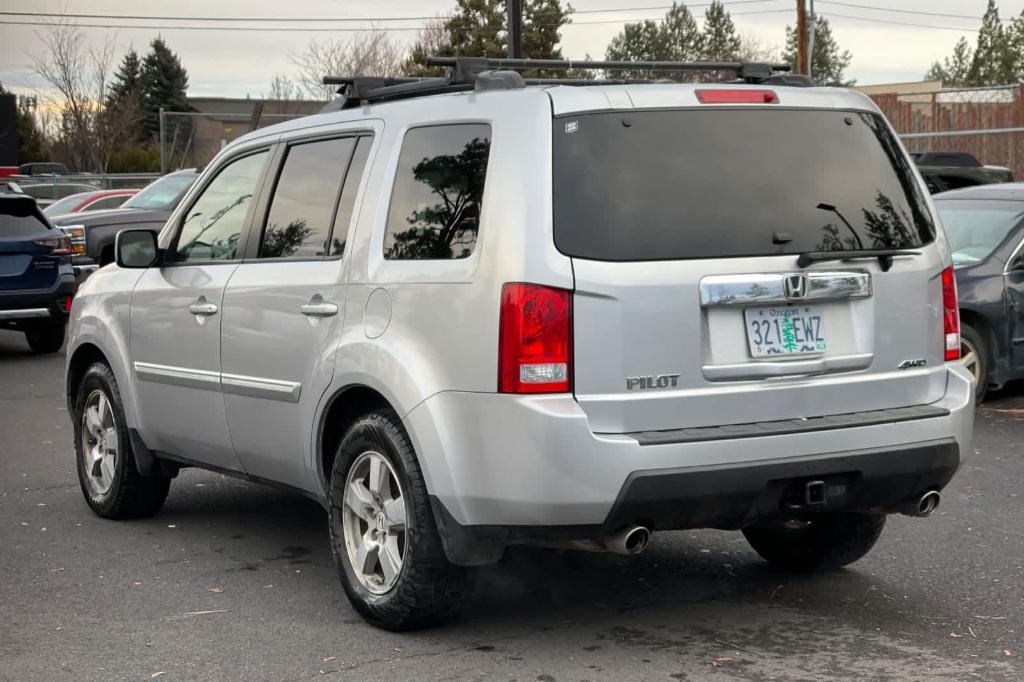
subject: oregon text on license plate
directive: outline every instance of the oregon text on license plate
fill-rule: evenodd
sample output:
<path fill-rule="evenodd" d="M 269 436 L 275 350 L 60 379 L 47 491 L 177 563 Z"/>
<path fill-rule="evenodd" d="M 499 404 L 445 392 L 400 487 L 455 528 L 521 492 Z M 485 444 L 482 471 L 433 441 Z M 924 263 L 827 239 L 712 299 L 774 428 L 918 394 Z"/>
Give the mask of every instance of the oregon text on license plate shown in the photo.
<path fill-rule="evenodd" d="M 824 326 L 824 315 L 822 309 L 816 306 L 779 306 L 772 307 L 749 308 L 744 311 L 749 348 L 753 357 L 818 354 L 823 353 L 827 350 L 827 344 Z"/>

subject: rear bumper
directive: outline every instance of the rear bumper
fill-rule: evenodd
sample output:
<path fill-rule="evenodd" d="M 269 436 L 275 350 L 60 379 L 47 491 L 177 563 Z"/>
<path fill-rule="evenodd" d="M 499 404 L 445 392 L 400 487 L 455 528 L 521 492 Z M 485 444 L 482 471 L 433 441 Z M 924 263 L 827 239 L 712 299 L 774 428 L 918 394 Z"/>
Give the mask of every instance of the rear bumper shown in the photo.
<path fill-rule="evenodd" d="M 488 537 L 510 543 L 553 536 L 581 538 L 641 520 L 655 528 L 742 527 L 777 512 L 789 488 L 812 476 L 845 489 L 832 498 L 829 508 L 890 510 L 917 492 L 945 487 L 970 447 L 974 418 L 973 383 L 968 373 L 957 364 L 948 365 L 945 398 L 931 405 L 933 416 L 888 421 L 788 433 L 642 445 L 635 436 L 591 433 L 584 412 L 570 396 L 524 397 L 486 394 L 440 393 L 423 402 L 406 416 L 405 422 L 420 458 L 443 535 L 450 536 L 454 554 L 460 537 L 472 544 Z"/>
<path fill-rule="evenodd" d="M 63 322 L 69 317 L 61 303 L 69 296 L 73 297 L 77 290 L 77 285 L 70 266 L 62 267 L 55 284 L 52 288 L 44 290 L 24 290 L 5 292 L 0 292 L 0 326 L 20 326 L 40 321 L 51 320 Z"/>

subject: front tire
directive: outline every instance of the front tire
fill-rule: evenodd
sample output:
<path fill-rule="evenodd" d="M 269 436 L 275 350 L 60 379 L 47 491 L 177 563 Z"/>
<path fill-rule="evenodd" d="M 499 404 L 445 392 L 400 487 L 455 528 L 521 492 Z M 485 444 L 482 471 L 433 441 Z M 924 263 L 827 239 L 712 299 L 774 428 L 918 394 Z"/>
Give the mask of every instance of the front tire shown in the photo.
<path fill-rule="evenodd" d="M 31 326 L 24 331 L 26 340 L 32 352 L 39 354 L 59 352 L 65 341 L 65 326 L 63 322 L 57 323 L 49 322 Z"/>
<path fill-rule="evenodd" d="M 170 478 L 140 475 L 136 467 L 122 401 L 113 372 L 105 363 L 97 362 L 89 367 L 79 384 L 75 401 L 74 422 L 75 447 L 79 482 L 87 503 L 96 514 L 104 518 L 121 519 L 151 516 L 161 508 L 168 494 Z"/>
<path fill-rule="evenodd" d="M 415 453 L 397 415 L 390 410 L 380 410 L 361 418 L 347 431 L 338 449 L 331 474 L 329 520 L 332 548 L 342 584 L 353 607 L 371 624 L 389 630 L 408 630 L 437 624 L 453 618 L 460 609 L 465 583 L 465 570 L 448 562 L 435 524 L 427 492 Z"/>
<path fill-rule="evenodd" d="M 769 525 L 751 527 L 743 530 L 744 535 L 754 550 L 769 563 L 776 567 L 795 572 L 814 572 L 834 570 L 855 562 L 867 554 L 876 543 L 884 527 L 886 516 L 882 514 L 865 514 L 849 512 L 823 513 L 809 514 L 806 518 Z"/>

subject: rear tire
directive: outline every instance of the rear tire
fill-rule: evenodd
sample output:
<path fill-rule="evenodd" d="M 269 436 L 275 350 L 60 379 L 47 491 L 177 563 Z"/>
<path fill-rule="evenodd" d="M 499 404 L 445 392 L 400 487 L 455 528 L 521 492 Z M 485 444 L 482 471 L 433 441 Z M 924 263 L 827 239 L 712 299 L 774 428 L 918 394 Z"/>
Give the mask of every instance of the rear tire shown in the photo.
<path fill-rule="evenodd" d="M 813 513 L 798 521 L 791 521 L 765 526 L 750 527 L 742 531 L 754 550 L 769 563 L 785 570 L 797 572 L 813 572 L 834 570 L 855 562 L 867 554 L 877 542 L 885 523 L 885 514 L 865 514 L 849 512 Z"/>
<path fill-rule="evenodd" d="M 103 518 L 119 519 L 148 517 L 160 510 L 168 494 L 171 479 L 165 477 L 143 476 L 137 470 L 121 398 L 113 372 L 105 363 L 97 362 L 89 367 L 78 386 L 75 403 L 74 420 L 75 448 L 79 481 L 86 502 L 95 513 Z"/>
<path fill-rule="evenodd" d="M 38 354 L 58 352 L 65 342 L 65 326 L 63 322 L 56 323 L 49 322 L 31 326 L 24 331 L 27 342 L 33 352 Z"/>
<path fill-rule="evenodd" d="M 444 553 L 419 465 L 409 439 L 396 414 L 390 410 L 378 410 L 360 419 L 348 430 L 339 446 L 331 474 L 329 520 L 332 549 L 343 587 L 352 605 L 369 623 L 387 630 L 409 630 L 438 624 L 454 618 L 460 609 L 465 585 L 465 569 L 451 564 Z M 387 481 L 374 487 L 371 483 L 374 469 Z M 359 494 L 352 496 L 352 483 L 358 484 Z M 384 571 L 384 560 L 389 561 L 389 571 Z M 362 564 L 358 574 L 354 564 Z M 389 546 L 392 554 L 384 556 Z"/>
<path fill-rule="evenodd" d="M 984 333 L 968 324 L 961 323 L 961 358 L 963 363 L 977 380 L 975 395 L 976 403 L 980 404 L 984 399 L 988 389 L 989 379 L 991 368 L 991 355 L 989 343 Z"/>

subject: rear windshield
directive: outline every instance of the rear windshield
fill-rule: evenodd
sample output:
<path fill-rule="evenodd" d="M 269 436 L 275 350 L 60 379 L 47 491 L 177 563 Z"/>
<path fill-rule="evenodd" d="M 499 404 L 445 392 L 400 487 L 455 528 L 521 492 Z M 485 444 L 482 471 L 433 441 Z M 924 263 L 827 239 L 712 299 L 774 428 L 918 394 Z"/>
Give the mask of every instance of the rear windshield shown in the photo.
<path fill-rule="evenodd" d="M 0 200 L 0 238 L 7 237 L 17 237 L 37 235 L 50 229 L 48 225 L 37 215 L 34 202 L 22 199 L 16 200 Z"/>
<path fill-rule="evenodd" d="M 913 180 L 911 167 L 881 119 L 877 115 L 829 110 L 716 109 L 712 110 L 671 110 L 585 114 L 559 117 L 553 123 L 553 208 L 555 244 L 560 251 L 570 256 L 609 261 L 657 260 L 751 256 L 918 247 L 934 239 L 934 231 L 924 198 Z"/>

